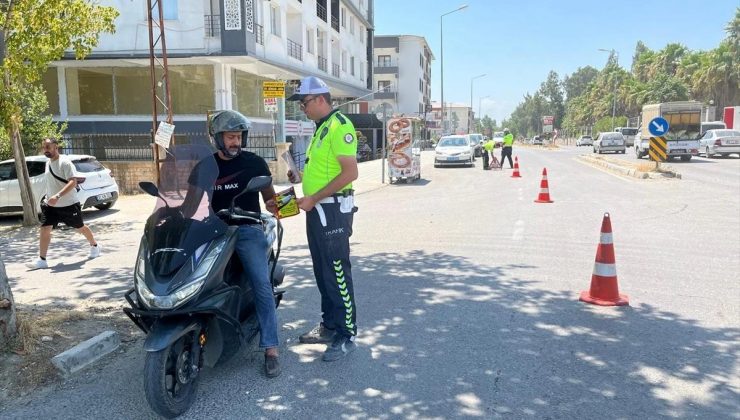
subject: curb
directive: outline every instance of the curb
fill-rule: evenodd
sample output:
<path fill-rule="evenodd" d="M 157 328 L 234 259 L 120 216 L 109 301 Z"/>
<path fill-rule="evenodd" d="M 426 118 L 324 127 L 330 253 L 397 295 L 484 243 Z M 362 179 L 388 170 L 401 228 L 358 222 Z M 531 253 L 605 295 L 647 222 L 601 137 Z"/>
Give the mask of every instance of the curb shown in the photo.
<path fill-rule="evenodd" d="M 120 344 L 120 338 L 117 332 L 113 331 L 106 331 L 73 347 L 55 356 L 51 360 L 53 365 L 66 377 L 78 371 L 100 359 L 104 356 L 116 350 Z"/>
<path fill-rule="evenodd" d="M 601 167 L 611 172 L 640 179 L 650 179 L 658 177 L 658 175 L 664 175 L 673 178 L 682 179 L 681 174 L 674 171 L 665 171 L 660 174 L 656 174 L 648 172 L 640 171 L 636 169 L 628 168 L 602 160 L 592 158 L 589 156 L 578 156 L 577 158 L 582 161 L 591 165 Z"/>

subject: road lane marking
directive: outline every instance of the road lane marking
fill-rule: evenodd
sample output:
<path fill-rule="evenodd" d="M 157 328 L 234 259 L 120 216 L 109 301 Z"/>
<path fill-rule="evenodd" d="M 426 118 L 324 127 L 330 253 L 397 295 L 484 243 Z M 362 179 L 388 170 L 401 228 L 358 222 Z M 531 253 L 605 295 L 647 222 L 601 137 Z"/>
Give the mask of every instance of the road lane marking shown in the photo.
<path fill-rule="evenodd" d="M 512 236 L 512 240 L 519 241 L 523 239 L 524 227 L 525 222 L 522 220 L 518 220 L 515 224 L 515 228 L 513 233 Z"/>

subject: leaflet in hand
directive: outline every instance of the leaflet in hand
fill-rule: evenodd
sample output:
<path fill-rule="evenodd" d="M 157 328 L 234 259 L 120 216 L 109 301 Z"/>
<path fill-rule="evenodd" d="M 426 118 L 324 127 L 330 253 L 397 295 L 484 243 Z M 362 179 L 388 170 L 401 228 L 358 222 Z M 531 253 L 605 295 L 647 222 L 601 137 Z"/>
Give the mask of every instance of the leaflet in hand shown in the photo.
<path fill-rule="evenodd" d="M 290 187 L 286 189 L 277 193 L 276 192 L 275 201 L 278 208 L 278 217 L 283 218 L 293 216 L 299 214 L 300 210 L 297 203 L 297 198 L 295 192 L 294 187 Z"/>
<path fill-rule="evenodd" d="M 296 165 L 292 155 L 289 150 L 284 151 L 280 157 L 287 163 L 288 168 L 293 175 L 290 182 L 297 183 L 301 182 L 301 174 Z"/>

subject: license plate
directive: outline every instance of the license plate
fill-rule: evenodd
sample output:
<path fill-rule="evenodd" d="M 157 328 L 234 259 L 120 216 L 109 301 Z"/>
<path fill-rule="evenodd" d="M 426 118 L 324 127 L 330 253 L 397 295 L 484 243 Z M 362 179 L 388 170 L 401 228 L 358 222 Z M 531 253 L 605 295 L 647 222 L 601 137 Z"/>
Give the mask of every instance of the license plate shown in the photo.
<path fill-rule="evenodd" d="M 673 154 L 682 153 L 686 153 L 686 150 L 684 149 L 673 149 L 669 151 L 671 152 L 669 153 Z"/>
<path fill-rule="evenodd" d="M 99 202 L 100 201 L 112 198 L 112 193 L 109 192 L 109 193 L 100 194 L 96 196 L 96 198 Z"/>
<path fill-rule="evenodd" d="M 740 141 L 738 140 L 724 140 L 723 143 L 729 145 L 735 145 L 740 144 Z"/>
<path fill-rule="evenodd" d="M 458 160 L 458 157 L 452 156 L 451 157 L 447 157 L 447 160 L 450 161 L 454 161 Z"/>

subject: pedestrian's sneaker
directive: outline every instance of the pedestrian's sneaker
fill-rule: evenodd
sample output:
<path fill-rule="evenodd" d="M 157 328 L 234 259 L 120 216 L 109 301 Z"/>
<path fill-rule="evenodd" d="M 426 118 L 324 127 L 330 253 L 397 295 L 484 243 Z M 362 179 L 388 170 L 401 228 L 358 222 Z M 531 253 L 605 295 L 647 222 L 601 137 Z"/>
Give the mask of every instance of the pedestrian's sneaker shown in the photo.
<path fill-rule="evenodd" d="M 327 344 L 332 343 L 334 336 L 334 330 L 329 328 L 325 327 L 323 323 L 319 323 L 315 328 L 308 332 L 299 336 L 299 342 L 305 344 Z"/>
<path fill-rule="evenodd" d="M 335 361 L 340 359 L 352 352 L 358 347 L 354 341 L 354 337 L 347 337 L 338 333 L 336 336 L 332 343 L 326 350 L 323 355 L 323 360 L 327 362 Z"/>
<path fill-rule="evenodd" d="M 27 267 L 33 270 L 38 269 L 44 269 L 48 268 L 48 264 L 47 261 L 40 258 L 37 258 L 34 262 L 25 264 Z"/>
<path fill-rule="evenodd" d="M 98 246 L 91 246 L 90 249 L 89 258 L 92 259 L 99 257 L 101 252 L 101 248 L 99 244 L 96 245 Z"/>

